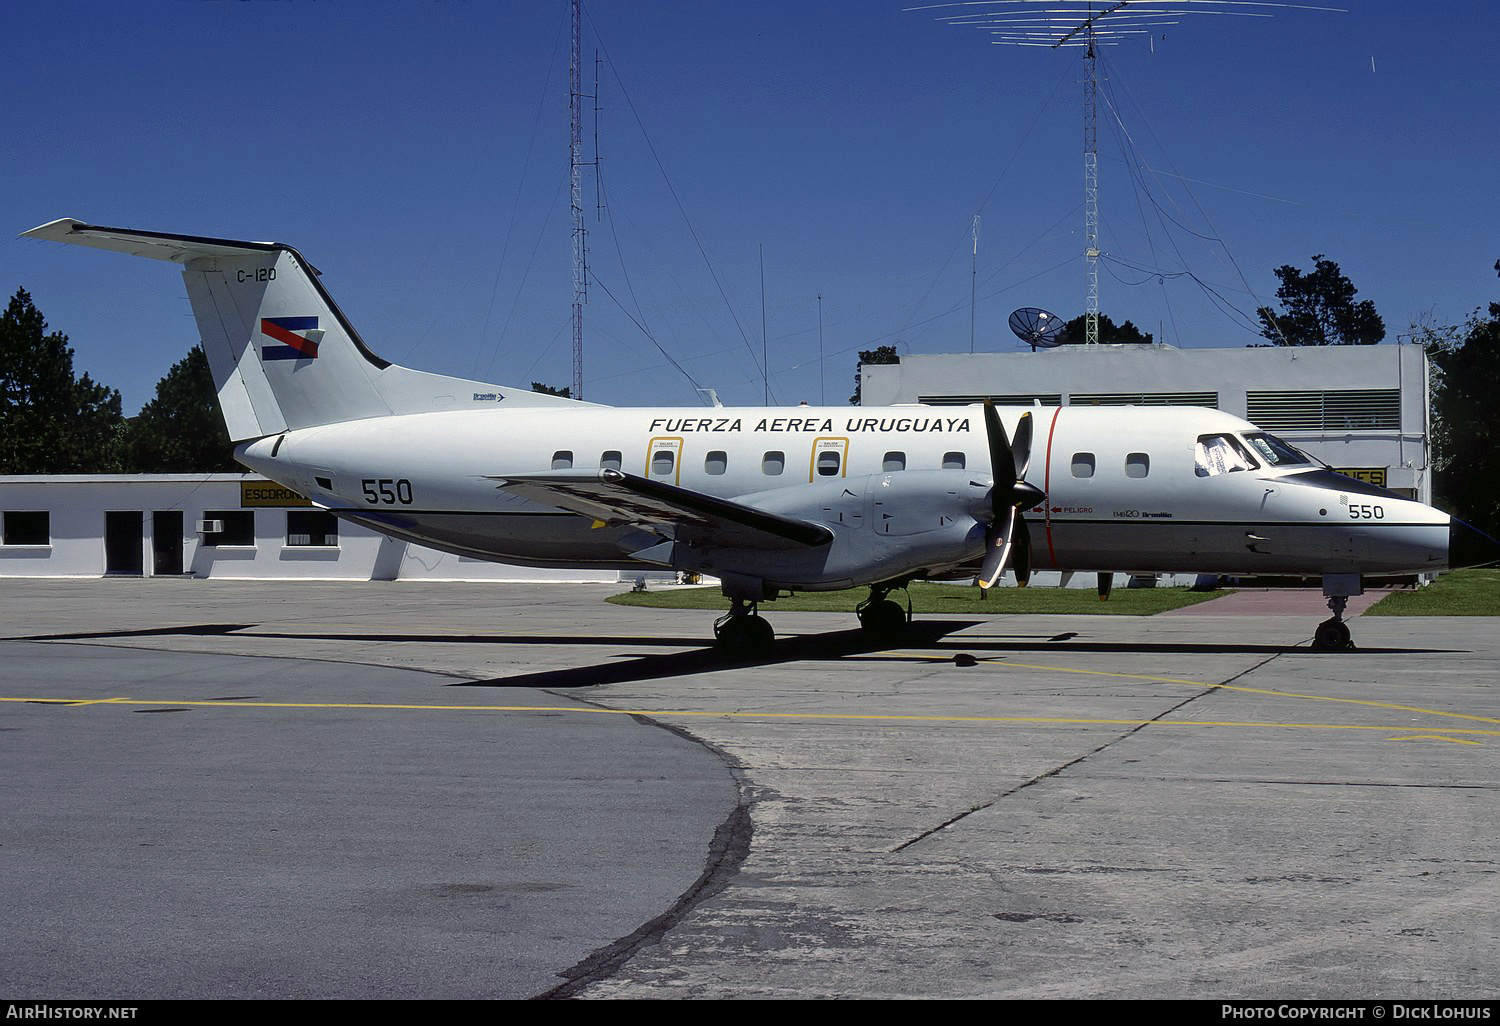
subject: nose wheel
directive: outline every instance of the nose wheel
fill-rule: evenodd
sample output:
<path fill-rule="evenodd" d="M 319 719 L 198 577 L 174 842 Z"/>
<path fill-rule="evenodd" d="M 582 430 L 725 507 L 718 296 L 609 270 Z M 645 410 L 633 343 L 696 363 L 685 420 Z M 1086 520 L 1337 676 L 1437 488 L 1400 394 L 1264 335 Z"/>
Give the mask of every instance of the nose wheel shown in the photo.
<path fill-rule="evenodd" d="M 758 603 L 745 603 L 742 599 L 731 599 L 731 608 L 728 614 L 714 623 L 714 631 L 717 645 L 724 657 L 732 661 L 743 662 L 764 658 L 771 653 L 774 640 L 774 632 L 769 623 L 757 613 Z"/>
<path fill-rule="evenodd" d="M 1330 618 L 1320 623 L 1316 629 L 1312 646 L 1315 651 L 1349 651 L 1355 649 L 1347 623 L 1343 619 L 1343 614 L 1347 604 L 1347 596 L 1333 596 L 1328 598 L 1328 605 L 1333 614 Z"/>

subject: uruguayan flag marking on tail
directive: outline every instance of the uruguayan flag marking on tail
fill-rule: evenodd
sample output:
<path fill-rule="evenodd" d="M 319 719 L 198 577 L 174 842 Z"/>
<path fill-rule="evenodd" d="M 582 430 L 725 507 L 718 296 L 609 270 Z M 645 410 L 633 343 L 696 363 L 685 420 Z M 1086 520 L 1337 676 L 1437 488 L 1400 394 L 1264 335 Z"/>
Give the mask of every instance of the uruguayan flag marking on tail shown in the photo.
<path fill-rule="evenodd" d="M 319 344 L 324 332 L 318 329 L 318 318 L 314 316 L 262 318 L 260 322 L 261 334 L 283 344 L 262 346 L 260 353 L 263 361 L 282 360 L 308 360 L 317 358 Z"/>

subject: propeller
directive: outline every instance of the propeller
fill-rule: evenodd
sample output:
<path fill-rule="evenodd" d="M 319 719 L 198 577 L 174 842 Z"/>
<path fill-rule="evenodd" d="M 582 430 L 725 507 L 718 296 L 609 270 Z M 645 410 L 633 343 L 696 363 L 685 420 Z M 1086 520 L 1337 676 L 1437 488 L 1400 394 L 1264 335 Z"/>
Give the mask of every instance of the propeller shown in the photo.
<path fill-rule="evenodd" d="M 1024 587 L 1029 580 L 1032 564 L 1029 528 L 1022 514 L 1045 501 L 1044 492 L 1024 479 L 1030 462 L 1032 435 L 1032 420 L 1029 412 L 1023 413 L 1017 425 L 1014 441 L 1008 438 L 992 400 L 984 401 L 984 418 L 994 481 L 990 495 L 993 517 L 986 535 L 986 549 L 979 580 L 981 588 L 988 589 L 996 583 L 1008 565 L 1013 563 L 1019 585 Z"/>

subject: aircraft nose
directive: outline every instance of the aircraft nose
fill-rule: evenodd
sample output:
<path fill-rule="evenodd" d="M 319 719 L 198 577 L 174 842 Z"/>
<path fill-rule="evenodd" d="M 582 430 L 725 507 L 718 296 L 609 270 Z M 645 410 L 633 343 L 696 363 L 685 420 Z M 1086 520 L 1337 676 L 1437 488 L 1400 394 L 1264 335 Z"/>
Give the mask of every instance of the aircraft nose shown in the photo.
<path fill-rule="evenodd" d="M 1452 569 L 1490 564 L 1500 561 L 1500 541 L 1453 516 L 1450 520 L 1448 567 Z"/>

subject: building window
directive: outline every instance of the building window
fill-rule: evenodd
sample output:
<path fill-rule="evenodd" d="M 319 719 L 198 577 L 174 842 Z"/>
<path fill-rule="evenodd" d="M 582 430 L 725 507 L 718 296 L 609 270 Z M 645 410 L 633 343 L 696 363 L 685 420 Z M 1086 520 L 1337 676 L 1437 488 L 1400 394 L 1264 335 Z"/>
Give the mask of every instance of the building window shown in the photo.
<path fill-rule="evenodd" d="M 337 519 L 332 513 L 320 510 L 287 511 L 287 524 L 286 543 L 288 547 L 334 547 L 338 546 Z"/>
<path fill-rule="evenodd" d="M 1096 462 L 1094 453 L 1080 452 L 1072 455 L 1071 466 L 1072 475 L 1076 478 L 1090 478 L 1094 475 Z"/>
<path fill-rule="evenodd" d="M 551 465 L 551 469 L 556 470 L 564 470 L 571 469 L 573 465 L 573 455 L 572 451 L 566 450 L 558 450 L 553 455 Z"/>
<path fill-rule="evenodd" d="M 764 453 L 762 463 L 763 474 L 770 476 L 778 476 L 783 473 L 785 464 L 785 456 L 783 451 L 769 451 Z"/>
<path fill-rule="evenodd" d="M 1136 452 L 1127 454 L 1125 461 L 1125 473 L 1128 478 L 1145 478 L 1149 475 L 1150 461 L 1148 454 Z"/>
<path fill-rule="evenodd" d="M 942 469 L 949 470 L 963 470 L 966 466 L 966 455 L 962 452 L 948 452 L 944 454 L 942 461 Z"/>
<path fill-rule="evenodd" d="M 886 452 L 883 461 L 882 468 L 883 472 L 897 472 L 905 469 L 906 461 L 906 456 L 904 452 L 896 451 Z"/>
<path fill-rule="evenodd" d="M 727 469 L 727 451 L 710 451 L 706 456 L 704 467 L 706 475 L 719 476 L 726 474 Z"/>
<path fill-rule="evenodd" d="M 202 544 L 209 547 L 220 546 L 255 546 L 254 510 L 230 510 L 228 511 L 206 511 L 203 515 L 203 519 L 206 524 L 218 523 L 220 530 L 205 530 L 202 534 Z"/>
<path fill-rule="evenodd" d="M 606 469 L 618 471 L 622 469 L 623 460 L 621 451 L 607 451 L 601 454 L 600 463 L 601 469 Z"/>
<path fill-rule="evenodd" d="M 50 545 L 50 515 L 48 511 L 5 511 L 3 517 L 3 544 L 8 546 L 15 545 Z"/>

